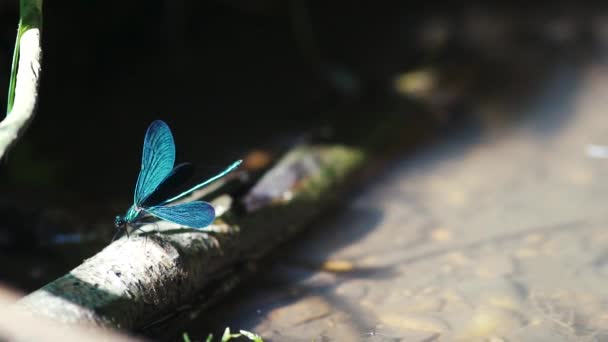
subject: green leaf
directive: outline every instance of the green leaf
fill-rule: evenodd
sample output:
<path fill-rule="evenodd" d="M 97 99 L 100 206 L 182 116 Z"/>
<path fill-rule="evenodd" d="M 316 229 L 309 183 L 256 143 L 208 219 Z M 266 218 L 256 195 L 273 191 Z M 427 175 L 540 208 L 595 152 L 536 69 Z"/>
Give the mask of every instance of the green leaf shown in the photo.
<path fill-rule="evenodd" d="M 9 84 L 7 110 L 6 114 L 8 115 L 12 110 L 14 103 L 15 92 L 17 73 L 19 57 L 20 39 L 23 32 L 22 29 L 22 20 L 20 19 L 19 21 L 16 40 L 13 53 L 13 57 L 11 67 L 11 72 Z"/>
<path fill-rule="evenodd" d="M 32 28 L 42 28 L 42 0 L 20 0 L 20 17 L 18 25 L 17 35 L 13 53 L 9 83 L 7 106 L 7 115 L 9 115 L 13 108 L 14 102 L 16 82 L 20 50 L 20 42 L 21 38 L 26 31 Z"/>
<path fill-rule="evenodd" d="M 209 334 L 206 339 L 205 341 L 208 342 L 212 342 L 213 336 L 213 334 Z"/>
<path fill-rule="evenodd" d="M 187 333 L 185 331 L 183 334 L 183 341 L 186 342 L 191 342 L 189 337 Z"/>

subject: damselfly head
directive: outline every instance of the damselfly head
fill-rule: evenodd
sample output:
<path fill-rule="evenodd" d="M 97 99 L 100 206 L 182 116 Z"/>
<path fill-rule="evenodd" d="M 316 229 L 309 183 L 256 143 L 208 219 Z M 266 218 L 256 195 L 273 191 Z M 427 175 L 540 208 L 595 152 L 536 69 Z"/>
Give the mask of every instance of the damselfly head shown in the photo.
<path fill-rule="evenodd" d="M 124 227 L 126 223 L 126 220 L 121 216 L 116 216 L 114 222 L 115 227 L 118 229 L 120 229 Z"/>
<path fill-rule="evenodd" d="M 112 241 L 116 240 L 117 237 L 120 236 L 123 230 L 127 233 L 127 236 L 129 234 L 127 228 L 127 222 L 124 216 L 116 216 L 114 222 L 114 226 L 115 224 L 116 231 L 112 239 Z"/>

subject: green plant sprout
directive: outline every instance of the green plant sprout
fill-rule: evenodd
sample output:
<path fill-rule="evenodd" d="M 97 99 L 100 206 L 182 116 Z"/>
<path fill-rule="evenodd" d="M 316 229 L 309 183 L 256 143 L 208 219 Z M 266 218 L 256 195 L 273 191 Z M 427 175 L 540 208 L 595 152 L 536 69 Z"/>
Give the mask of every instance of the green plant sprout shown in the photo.
<path fill-rule="evenodd" d="M 244 330 L 240 330 L 239 333 L 231 333 L 230 328 L 226 327 L 222 336 L 220 342 L 228 342 L 233 339 L 239 338 L 239 337 L 243 336 L 254 342 L 264 342 L 260 335 Z M 183 334 L 183 342 L 191 342 L 188 334 L 185 331 Z M 213 342 L 213 334 L 209 334 L 204 342 Z"/>

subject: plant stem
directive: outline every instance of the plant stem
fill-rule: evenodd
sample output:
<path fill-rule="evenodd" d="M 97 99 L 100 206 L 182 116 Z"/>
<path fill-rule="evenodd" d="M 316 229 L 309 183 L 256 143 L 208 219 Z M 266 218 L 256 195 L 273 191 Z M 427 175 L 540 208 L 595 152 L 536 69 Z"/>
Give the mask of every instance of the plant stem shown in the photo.
<path fill-rule="evenodd" d="M 20 0 L 20 17 L 15 45 L 8 93 L 7 110 L 6 118 L 0 124 L 0 160 L 8 150 L 18 140 L 33 117 L 37 106 L 41 55 L 42 5 L 42 0 Z"/>

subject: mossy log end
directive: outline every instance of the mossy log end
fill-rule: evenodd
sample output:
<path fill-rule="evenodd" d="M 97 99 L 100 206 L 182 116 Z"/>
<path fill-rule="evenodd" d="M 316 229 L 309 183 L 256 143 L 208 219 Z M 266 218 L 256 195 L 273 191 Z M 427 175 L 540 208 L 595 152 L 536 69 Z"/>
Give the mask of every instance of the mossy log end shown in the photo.
<path fill-rule="evenodd" d="M 227 201 L 228 195 L 220 196 L 213 202 L 220 216 L 213 225 L 204 230 L 185 229 L 169 222 L 159 221 L 142 227 L 143 232 L 120 238 L 67 274 L 25 297 L 16 305 L 63 322 L 95 324 L 99 326 L 126 329 L 141 329 L 186 305 L 212 282 L 223 277 L 231 266 L 260 256 L 299 231 L 322 210 L 334 201 L 341 188 L 362 164 L 366 155 L 362 149 L 334 145 L 298 147 L 288 153 L 253 186 L 243 198 Z"/>

